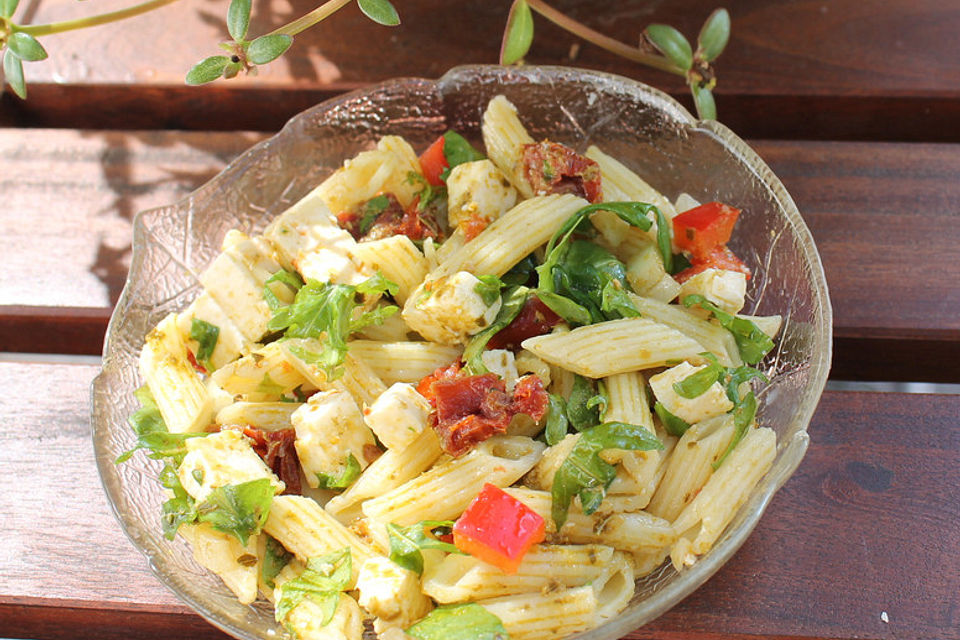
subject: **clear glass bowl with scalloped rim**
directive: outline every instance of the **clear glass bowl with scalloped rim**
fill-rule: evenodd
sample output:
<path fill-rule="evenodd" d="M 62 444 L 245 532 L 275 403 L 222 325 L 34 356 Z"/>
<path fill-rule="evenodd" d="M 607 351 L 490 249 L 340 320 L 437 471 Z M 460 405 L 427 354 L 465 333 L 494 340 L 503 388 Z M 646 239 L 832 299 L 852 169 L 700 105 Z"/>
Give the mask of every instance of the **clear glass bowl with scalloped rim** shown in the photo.
<path fill-rule="evenodd" d="M 479 119 L 490 97 L 503 93 L 514 103 L 534 139 L 550 138 L 582 151 L 591 143 L 628 165 L 671 199 L 685 191 L 700 201 L 721 200 L 744 210 L 730 246 L 753 270 L 745 313 L 782 315 L 785 321 L 775 349 L 762 364 L 772 381 L 761 393 L 760 423 L 778 432 L 778 451 L 774 464 L 711 551 L 681 574 L 667 564 L 638 582 L 631 604 L 614 620 L 573 637 L 594 640 L 617 638 L 657 617 L 699 587 L 733 555 L 755 527 L 773 495 L 796 469 L 809 444 L 806 430 L 826 382 L 831 356 L 831 311 L 824 274 L 812 237 L 783 185 L 756 153 L 721 123 L 698 120 L 663 92 L 623 77 L 571 68 L 468 66 L 454 68 L 438 80 L 396 79 L 329 100 L 294 117 L 278 134 L 250 149 L 204 186 L 176 204 L 143 212 L 135 220 L 132 266 L 109 327 L 101 373 L 93 383 L 93 437 L 101 479 L 119 521 L 134 545 L 145 554 L 158 579 L 207 620 L 235 637 L 250 640 L 283 636 L 286 632 L 274 622 L 269 603 L 241 606 L 219 578 L 195 564 L 188 546 L 179 538 L 172 543 L 163 538 L 158 516 L 164 496 L 155 479 L 160 465 L 140 455 L 119 466 L 113 460 L 135 442 L 125 418 L 138 407 L 132 393 L 141 383 L 136 361 L 146 333 L 167 313 L 185 308 L 200 291 L 197 276 L 218 253 L 223 236 L 231 227 L 255 233 L 359 151 L 372 147 L 382 134 L 402 135 L 420 150 L 449 127 L 479 141 Z"/>

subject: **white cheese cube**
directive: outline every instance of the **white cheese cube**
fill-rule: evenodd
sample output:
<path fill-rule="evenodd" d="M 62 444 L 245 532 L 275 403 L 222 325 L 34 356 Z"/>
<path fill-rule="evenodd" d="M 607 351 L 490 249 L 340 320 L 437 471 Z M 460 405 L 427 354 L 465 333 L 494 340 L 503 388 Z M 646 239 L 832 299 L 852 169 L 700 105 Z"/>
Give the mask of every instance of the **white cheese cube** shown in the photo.
<path fill-rule="evenodd" d="M 357 588 L 360 593 L 358 600 L 362 607 L 375 616 L 405 628 L 427 613 L 431 609 L 430 599 L 421 592 L 419 577 L 413 572 L 403 568 L 385 557 L 377 556 L 366 560 L 360 570 L 357 580 Z"/>
<path fill-rule="evenodd" d="M 324 609 L 316 602 L 307 597 L 288 613 L 285 625 L 299 640 L 361 640 L 363 636 L 363 613 L 355 600 L 345 593 L 341 593 L 333 616 L 328 624 L 323 625 Z M 275 600 L 279 595 L 279 589 L 275 593 Z"/>
<path fill-rule="evenodd" d="M 316 488 L 320 484 L 318 474 L 335 477 L 344 472 L 351 454 L 362 470 L 368 465 L 365 447 L 375 447 L 374 436 L 364 422 L 361 412 L 351 395 L 345 391 L 335 390 L 315 394 L 290 416 L 296 433 L 295 447 L 309 486 Z"/>
<path fill-rule="evenodd" d="M 393 450 L 402 450 L 418 438 L 425 428 L 428 428 L 428 419 L 432 409 L 429 401 L 416 391 L 412 384 L 398 382 L 394 384 L 378 397 L 371 406 L 364 411 L 365 422 L 387 448 Z"/>
<path fill-rule="evenodd" d="M 517 200 L 517 192 L 503 173 L 489 159 L 460 164 L 452 169 L 447 179 L 448 199 L 448 219 L 451 227 L 462 227 L 469 221 L 490 223 L 515 205 Z"/>
<path fill-rule="evenodd" d="M 177 471 L 178 477 L 183 488 L 198 502 L 205 500 L 214 489 L 223 486 L 240 484 L 248 481 L 266 478 L 270 480 L 276 493 L 281 493 L 285 487 L 284 483 L 277 478 L 253 449 L 248 439 L 236 430 L 225 430 L 208 436 L 186 439 L 185 444 L 187 453 Z"/>
<path fill-rule="evenodd" d="M 219 331 L 216 344 L 210 358 L 210 362 L 214 370 L 218 369 L 241 356 L 249 347 L 252 343 L 244 337 L 234 323 L 208 292 L 204 291 L 183 313 L 178 315 L 178 327 L 191 351 L 195 354 L 199 347 L 198 342 L 189 338 L 194 319 L 201 320 L 217 327 Z"/>
<path fill-rule="evenodd" d="M 511 351 L 504 349 L 492 349 L 481 352 L 481 360 L 489 372 L 497 374 L 506 384 L 506 388 L 508 392 L 512 391 L 519 376 L 514 355 Z"/>
<path fill-rule="evenodd" d="M 671 413 L 691 424 L 729 412 L 734 406 L 727 396 L 725 390 L 718 382 L 714 382 L 703 394 L 691 399 L 685 398 L 676 393 L 672 385 L 683 380 L 705 368 L 708 365 L 693 366 L 687 362 L 683 362 L 676 366 L 650 378 L 649 383 L 658 401 Z"/>
<path fill-rule="evenodd" d="M 471 336 L 485 328 L 494 320 L 501 307 L 501 300 L 499 296 L 493 304 L 488 306 L 475 288 L 481 281 L 469 272 L 462 271 L 425 282 L 416 289 L 405 304 L 402 315 L 408 325 L 428 340 L 445 344 L 463 343 Z"/>
<path fill-rule="evenodd" d="M 740 311 L 744 305 L 746 289 L 746 274 L 737 271 L 709 268 L 685 281 L 681 286 L 679 295 L 681 300 L 689 295 L 698 294 L 703 296 L 725 311 L 734 314 Z"/>

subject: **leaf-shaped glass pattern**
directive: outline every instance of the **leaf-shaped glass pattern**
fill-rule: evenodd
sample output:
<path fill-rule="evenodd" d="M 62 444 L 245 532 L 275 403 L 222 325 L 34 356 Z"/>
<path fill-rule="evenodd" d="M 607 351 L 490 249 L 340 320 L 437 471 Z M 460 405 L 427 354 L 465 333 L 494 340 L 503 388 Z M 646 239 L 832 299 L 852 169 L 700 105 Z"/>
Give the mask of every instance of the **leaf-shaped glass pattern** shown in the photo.
<path fill-rule="evenodd" d="M 146 333 L 167 313 L 185 308 L 200 290 L 197 277 L 219 252 L 221 240 L 231 227 L 255 233 L 357 152 L 372 148 L 381 134 L 400 134 L 421 150 L 450 127 L 479 142 L 479 119 L 488 100 L 501 92 L 516 104 L 533 137 L 561 141 L 581 151 L 592 143 L 624 162 L 672 199 L 685 190 L 697 199 L 727 201 L 744 210 L 731 248 L 754 269 L 746 313 L 784 315 L 782 335 L 762 366 L 771 382 L 761 393 L 760 422 L 776 430 L 779 441 L 776 462 L 711 551 L 681 575 L 667 565 L 638 582 L 635 597 L 619 617 L 576 637 L 591 640 L 618 638 L 663 613 L 715 573 L 747 538 L 773 495 L 797 467 L 809 444 L 806 430 L 825 383 L 831 356 L 831 313 L 822 266 L 809 232 L 784 186 L 752 150 L 724 126 L 714 121 L 698 121 L 664 93 L 619 76 L 565 68 L 457 67 L 438 80 L 397 79 L 327 101 L 293 118 L 280 133 L 249 150 L 203 187 L 179 203 L 141 213 L 136 219 L 133 260 L 128 280 L 109 327 L 102 372 L 93 384 L 94 443 L 103 484 L 126 534 L 147 557 L 158 578 L 210 622 L 238 638 L 248 640 L 283 637 L 268 604 L 240 605 L 218 578 L 195 565 L 186 543 L 164 541 L 158 517 L 163 495 L 155 481 L 160 463 L 139 455 L 119 467 L 112 462 L 136 440 L 125 420 L 138 407 L 132 392 L 141 384 L 136 361 Z"/>

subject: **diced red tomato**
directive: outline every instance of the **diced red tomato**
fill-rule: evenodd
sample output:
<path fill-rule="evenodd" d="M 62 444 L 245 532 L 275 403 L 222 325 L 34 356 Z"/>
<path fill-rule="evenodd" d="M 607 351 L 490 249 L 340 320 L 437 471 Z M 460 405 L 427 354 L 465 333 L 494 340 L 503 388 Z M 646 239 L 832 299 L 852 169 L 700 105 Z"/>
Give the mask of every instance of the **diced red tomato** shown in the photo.
<path fill-rule="evenodd" d="M 709 268 L 737 271 L 745 274 L 748 280 L 751 276 L 751 271 L 748 266 L 739 259 L 726 245 L 722 245 L 713 249 L 707 256 L 702 259 L 693 259 L 692 266 L 676 274 L 674 278 L 681 284 L 695 275 Z"/>
<path fill-rule="evenodd" d="M 694 261 L 704 261 L 717 248 L 727 244 L 741 210 L 719 202 L 711 202 L 699 206 L 673 217 L 674 241 L 677 247 L 692 254 Z"/>
<path fill-rule="evenodd" d="M 513 349 L 518 348 L 525 339 L 547 333 L 555 326 L 560 323 L 561 318 L 534 295 L 530 295 L 520 312 L 514 320 L 502 330 L 495 334 L 488 343 L 489 349 L 500 349 L 504 348 Z"/>
<path fill-rule="evenodd" d="M 444 153 L 445 139 L 442 135 L 437 139 L 423 152 L 419 159 L 422 172 L 430 185 L 435 186 L 440 186 L 444 183 L 440 176 L 443 171 L 449 167 L 449 165 Z"/>
<path fill-rule="evenodd" d="M 545 521 L 540 515 L 493 484 L 487 483 L 453 526 L 454 543 L 459 549 L 499 568 L 505 573 L 514 574 L 531 546 L 545 540 Z"/>

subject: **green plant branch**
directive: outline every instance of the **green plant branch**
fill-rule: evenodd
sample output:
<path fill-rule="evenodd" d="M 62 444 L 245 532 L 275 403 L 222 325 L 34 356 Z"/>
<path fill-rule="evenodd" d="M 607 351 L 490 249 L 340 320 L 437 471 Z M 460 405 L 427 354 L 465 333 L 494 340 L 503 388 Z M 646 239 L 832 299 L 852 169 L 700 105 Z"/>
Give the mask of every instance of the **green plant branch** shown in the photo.
<path fill-rule="evenodd" d="M 285 35 L 294 36 L 322 21 L 354 0 L 328 0 L 328 1 L 300 18 L 278 28 L 267 35 Z"/>
<path fill-rule="evenodd" d="M 551 7 L 541 0 L 526 0 L 529 7 L 554 24 L 586 41 L 614 54 L 639 63 L 676 75 L 684 77 L 687 73 L 662 56 L 648 53 L 619 41 L 594 30 L 580 23 Z"/>
<path fill-rule="evenodd" d="M 34 25 L 14 25 L 14 30 L 26 33 L 35 36 L 42 36 L 106 24 L 143 14 L 173 3 L 179 0 L 150 0 L 137 5 L 116 11 L 93 16 L 48 24 Z"/>

